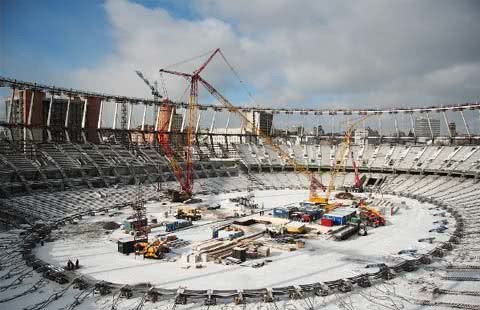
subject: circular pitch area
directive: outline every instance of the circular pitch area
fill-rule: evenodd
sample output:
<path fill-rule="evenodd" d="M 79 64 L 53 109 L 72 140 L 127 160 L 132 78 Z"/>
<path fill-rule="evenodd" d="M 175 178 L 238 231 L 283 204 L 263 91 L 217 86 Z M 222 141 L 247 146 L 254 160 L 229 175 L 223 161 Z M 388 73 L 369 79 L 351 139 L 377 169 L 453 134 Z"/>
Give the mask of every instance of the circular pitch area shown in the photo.
<path fill-rule="evenodd" d="M 285 245 L 260 232 L 278 223 L 278 219 L 272 218 L 272 208 L 286 206 L 296 206 L 307 197 L 308 192 L 304 190 L 271 190 L 203 196 L 199 206 L 220 205 L 219 209 L 202 211 L 202 220 L 195 221 L 189 229 L 173 232 L 182 245 L 172 248 L 163 259 L 145 259 L 141 256 L 120 254 L 117 250 L 117 241 L 128 236 L 121 228 L 110 230 L 103 229 L 106 222 L 122 223 L 132 212 L 129 208 L 83 218 L 74 225 L 69 225 L 54 233 L 55 240 L 35 249 L 37 257 L 56 265 L 65 266 L 68 260 L 79 260 L 81 267 L 78 272 L 96 279 L 123 284 L 132 284 L 148 282 L 158 287 L 171 288 L 186 286 L 191 289 L 233 289 L 270 287 L 328 281 L 364 273 L 368 264 L 385 263 L 390 264 L 416 253 L 424 253 L 433 248 L 436 243 L 418 242 L 422 238 L 435 237 L 435 241 L 448 240 L 448 231 L 441 233 L 431 231 L 443 219 L 454 221 L 429 204 L 406 198 L 388 195 L 368 197 L 371 202 L 384 206 L 386 225 L 376 228 L 368 227 L 368 236 L 353 235 L 349 240 L 337 241 L 327 232 L 330 228 L 315 222 L 305 224 L 309 233 L 304 236 L 305 245 L 296 249 L 296 243 Z M 270 249 L 270 256 L 247 260 L 242 263 L 229 265 L 209 260 L 193 264 L 187 261 L 187 256 L 207 244 L 214 242 L 233 242 L 212 240 L 212 229 L 227 225 L 238 219 L 256 219 L 255 224 L 244 228 L 244 236 L 259 234 L 251 241 Z M 157 219 L 158 223 L 174 220 L 172 215 L 181 203 L 155 202 L 146 204 L 148 217 Z M 233 197 L 246 196 L 253 193 L 253 199 L 259 206 L 252 212 L 258 212 L 263 208 L 263 214 L 252 214 L 251 210 L 230 201 Z M 166 235 L 165 225 L 151 229 L 149 236 L 150 241 Z M 399 208 L 395 214 L 390 214 L 391 205 Z M 398 254 L 402 250 L 409 254 Z M 235 214 L 241 217 L 232 218 Z"/>

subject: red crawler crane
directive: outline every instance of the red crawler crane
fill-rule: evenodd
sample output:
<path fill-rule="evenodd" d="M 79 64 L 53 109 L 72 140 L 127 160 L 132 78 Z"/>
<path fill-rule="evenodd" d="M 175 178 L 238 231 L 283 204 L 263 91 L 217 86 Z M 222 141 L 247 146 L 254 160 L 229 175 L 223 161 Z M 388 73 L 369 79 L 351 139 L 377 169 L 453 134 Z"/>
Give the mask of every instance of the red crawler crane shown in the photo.
<path fill-rule="evenodd" d="M 198 93 L 198 87 L 199 81 L 203 81 L 200 74 L 206 67 L 212 59 L 220 50 L 216 49 L 202 65 L 196 70 L 191 73 L 187 73 L 163 69 L 158 70 L 162 73 L 166 73 L 184 77 L 190 82 L 190 93 L 188 107 L 188 121 L 186 137 L 186 143 L 184 152 L 186 164 L 185 173 L 175 158 L 175 155 L 168 141 L 164 135 L 159 135 L 159 142 L 171 163 L 175 176 L 181 187 L 181 191 L 178 197 L 172 200 L 184 200 L 188 199 L 192 196 L 194 179 L 193 154 L 193 146 L 194 134 L 197 117 Z"/>

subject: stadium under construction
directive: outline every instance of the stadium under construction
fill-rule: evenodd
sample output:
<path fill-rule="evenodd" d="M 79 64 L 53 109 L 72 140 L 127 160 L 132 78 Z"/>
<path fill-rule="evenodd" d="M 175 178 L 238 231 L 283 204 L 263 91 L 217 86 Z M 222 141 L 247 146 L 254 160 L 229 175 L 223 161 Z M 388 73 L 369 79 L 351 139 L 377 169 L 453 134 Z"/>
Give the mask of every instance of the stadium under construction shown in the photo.
<path fill-rule="evenodd" d="M 137 75 L 152 89 L 153 99 L 136 98 L 39 84 L 2 77 L 0 85 L 11 93 L 5 100 L 7 120 L 0 122 L 0 218 L 3 230 L 0 234 L 0 307 L 7 309 L 89 309 L 93 308 L 140 309 L 211 307 L 272 307 L 368 309 L 480 308 L 479 226 L 477 218 L 480 213 L 480 132 L 476 132 L 480 109 L 479 102 L 425 107 L 381 109 L 296 109 L 236 106 L 200 75 L 213 57 L 224 55 L 218 49 L 193 73 L 159 70 L 188 79 L 190 94 L 188 102 L 173 102 L 138 71 Z M 303 121 L 321 119 L 332 126 L 307 131 L 303 125 L 292 131 L 275 122 L 282 117 Z M 218 100 L 218 104 L 205 105 L 198 102 L 200 86 Z M 451 119 L 459 119 L 464 126 L 453 127 Z M 225 125 L 220 125 L 220 115 L 227 120 Z M 233 129 L 234 118 L 241 126 Z"/>

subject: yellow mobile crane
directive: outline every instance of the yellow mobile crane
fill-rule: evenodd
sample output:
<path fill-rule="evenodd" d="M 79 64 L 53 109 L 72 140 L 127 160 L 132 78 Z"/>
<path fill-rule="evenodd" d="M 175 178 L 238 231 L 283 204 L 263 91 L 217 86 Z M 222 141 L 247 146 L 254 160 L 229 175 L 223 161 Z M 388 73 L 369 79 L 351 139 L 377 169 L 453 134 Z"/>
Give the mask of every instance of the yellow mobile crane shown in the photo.
<path fill-rule="evenodd" d="M 341 144 L 340 150 L 337 154 L 334 164 L 331 168 L 329 183 L 325 192 L 325 197 L 318 197 L 310 202 L 324 204 L 325 206 L 325 212 L 329 212 L 335 208 L 335 204 L 329 204 L 329 198 L 331 193 L 335 188 L 335 183 L 336 177 L 341 170 L 345 170 L 345 164 L 347 155 L 351 155 L 354 169 L 355 169 L 356 179 L 358 179 L 357 170 L 355 161 L 353 157 L 353 153 L 349 154 L 352 140 L 352 134 L 355 127 L 362 122 L 373 115 L 373 114 L 362 117 L 353 122 L 353 124 L 349 126 L 345 133 L 344 141 Z"/>
<path fill-rule="evenodd" d="M 346 158 L 349 154 L 350 148 L 352 141 L 352 137 L 353 129 L 359 124 L 374 114 L 366 115 L 358 119 L 351 125 L 348 128 L 345 132 L 345 137 L 341 145 L 340 151 L 335 158 L 335 161 L 330 170 L 330 178 L 327 186 L 325 191 L 325 197 L 315 196 L 310 195 L 309 202 L 317 204 L 325 205 L 325 211 L 329 212 L 335 208 L 335 205 L 329 203 L 330 198 L 330 194 L 335 188 L 335 180 L 338 174 L 341 170 L 345 170 L 345 164 Z M 353 164 L 356 167 L 353 156 L 352 158 Z"/>

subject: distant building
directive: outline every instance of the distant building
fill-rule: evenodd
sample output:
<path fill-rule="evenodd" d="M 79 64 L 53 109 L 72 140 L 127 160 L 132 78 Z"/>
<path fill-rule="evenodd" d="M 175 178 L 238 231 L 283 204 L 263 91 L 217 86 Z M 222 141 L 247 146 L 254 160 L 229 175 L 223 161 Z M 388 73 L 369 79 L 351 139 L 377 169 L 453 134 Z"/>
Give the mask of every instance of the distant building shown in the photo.
<path fill-rule="evenodd" d="M 183 120 L 183 116 L 182 114 L 174 113 L 172 117 L 171 131 L 173 132 L 177 132 L 181 131 L 182 124 Z M 183 126 L 185 127 L 189 124 L 187 124 Z M 185 128 L 184 129 L 185 131 Z"/>
<path fill-rule="evenodd" d="M 450 122 L 448 125 L 449 130 L 450 134 L 454 137 L 457 136 L 456 123 L 454 122 Z"/>
<path fill-rule="evenodd" d="M 272 131 L 273 118 L 273 114 L 268 112 L 262 111 L 253 111 L 248 113 L 247 114 L 247 118 L 251 124 L 255 127 L 255 129 L 250 127 L 251 126 L 247 126 L 246 130 L 250 132 L 255 132 L 259 129 L 263 134 L 267 135 L 271 135 Z"/>
<path fill-rule="evenodd" d="M 315 130 L 314 134 L 317 136 L 322 136 L 326 133 L 325 132 L 322 126 L 320 125 L 316 127 L 315 127 L 314 131 Z"/>
<path fill-rule="evenodd" d="M 415 130 L 416 136 L 421 137 L 436 137 L 440 136 L 440 120 L 436 119 L 430 119 L 430 121 L 426 118 L 421 117 L 423 118 L 419 118 L 415 119 Z"/>
<path fill-rule="evenodd" d="M 298 125 L 296 126 L 292 126 L 292 129 L 289 131 L 290 133 L 291 134 L 299 136 L 304 134 L 304 126 L 302 125 Z"/>
<path fill-rule="evenodd" d="M 364 145 L 368 140 L 369 133 L 368 129 L 356 129 L 354 132 L 354 143 L 358 145 Z"/>

